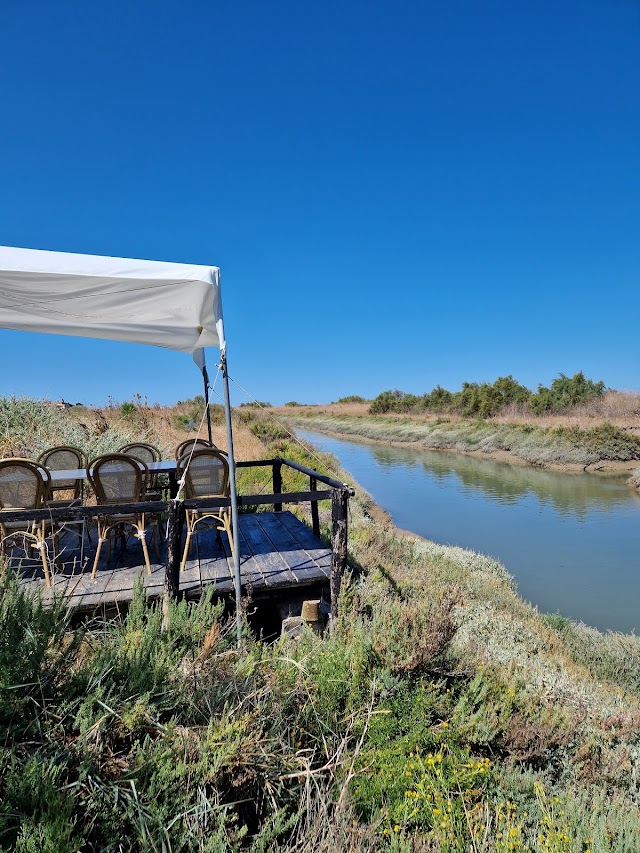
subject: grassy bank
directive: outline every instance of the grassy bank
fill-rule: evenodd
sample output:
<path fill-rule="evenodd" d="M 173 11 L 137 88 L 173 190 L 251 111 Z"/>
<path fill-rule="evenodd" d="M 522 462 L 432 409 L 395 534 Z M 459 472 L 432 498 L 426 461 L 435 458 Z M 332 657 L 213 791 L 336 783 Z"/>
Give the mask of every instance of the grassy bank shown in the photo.
<path fill-rule="evenodd" d="M 331 635 L 265 644 L 248 632 L 239 651 L 221 608 L 210 598 L 172 606 L 168 630 L 162 631 L 162 612 L 137 596 L 128 616 L 71 626 L 61 601 L 47 612 L 19 591 L 11 573 L 2 574 L 0 589 L 0 847 L 20 851 L 132 850 L 149 851 L 479 851 L 537 850 L 611 852 L 640 850 L 637 772 L 640 754 L 640 638 L 601 634 L 556 617 L 544 617 L 520 599 L 511 578 L 497 561 L 400 534 L 362 492 L 351 502 L 349 546 L 353 575 L 344 588 L 339 619 Z M 269 422 L 248 411 L 237 424 L 251 442 L 260 434 L 264 456 L 277 453 L 320 465 Z M 326 536 L 329 520 L 326 507 L 320 515 Z M 335 473 L 335 462 L 324 456 L 321 460 Z"/>
<path fill-rule="evenodd" d="M 544 467 L 584 467 L 601 463 L 622 462 L 631 464 L 640 458 L 640 436 L 629 429 L 605 422 L 590 426 L 564 425 L 552 426 L 531 421 L 486 420 L 449 417 L 414 417 L 322 414 L 312 409 L 291 411 L 286 416 L 290 422 L 303 428 L 341 435 L 351 438 L 410 444 L 427 449 L 448 450 L 459 452 L 474 452 L 490 455 L 508 455 L 517 460 Z"/>

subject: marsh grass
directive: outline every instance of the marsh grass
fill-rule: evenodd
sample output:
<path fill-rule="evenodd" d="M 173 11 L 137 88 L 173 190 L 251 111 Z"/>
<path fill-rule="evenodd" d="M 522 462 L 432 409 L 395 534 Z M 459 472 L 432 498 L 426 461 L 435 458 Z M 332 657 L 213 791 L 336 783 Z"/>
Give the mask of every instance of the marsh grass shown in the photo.
<path fill-rule="evenodd" d="M 638 468 L 633 471 L 631 476 L 627 482 L 631 486 L 636 488 L 640 488 L 640 468 Z"/>
<path fill-rule="evenodd" d="M 172 458 L 176 446 L 190 435 L 196 436 L 198 427 L 202 426 L 201 435 L 206 435 L 206 424 L 202 419 L 203 409 L 197 410 L 197 404 L 190 400 L 172 407 L 150 406 L 138 394 L 124 405 L 112 400 L 106 407 L 88 408 L 80 406 L 65 410 L 42 400 L 35 400 L 24 397 L 0 397 L 0 457 L 17 456 L 36 458 L 43 450 L 58 444 L 67 444 L 81 448 L 90 459 L 103 453 L 114 452 L 124 444 L 134 441 L 146 441 L 159 447 L 164 458 Z M 235 419 L 234 447 L 238 459 L 258 459 L 264 455 L 264 445 L 244 424 L 242 417 Z M 212 432 L 214 444 L 226 448 L 226 429 L 217 407 L 213 407 Z M 199 415 L 196 429 L 186 430 L 184 424 L 192 421 L 194 412 Z"/>
<path fill-rule="evenodd" d="M 430 449 L 491 453 L 508 453 L 526 462 L 538 465 L 564 464 L 585 466 L 600 461 L 628 461 L 640 459 L 640 437 L 630 431 L 609 423 L 587 426 L 543 426 L 531 422 L 513 423 L 494 419 L 486 420 L 452 418 L 418 419 L 389 416 L 367 417 L 343 417 L 311 414 L 305 417 L 298 415 L 290 421 L 300 427 L 364 439 L 412 444 Z"/>
<path fill-rule="evenodd" d="M 560 617 L 545 618 L 519 598 L 513 580 L 498 562 L 477 554 L 400 535 L 361 491 L 350 503 L 350 563 L 361 570 L 346 578 L 335 630 L 321 638 L 312 633 L 267 645 L 246 630 L 243 648 L 235 648 L 235 631 L 210 593 L 197 602 L 170 604 L 166 631 L 161 608 L 147 603 L 139 587 L 127 616 L 71 624 L 62 600 L 47 608 L 22 589 L 10 571 L 0 581 L 0 846 L 17 851 L 301 851 L 473 851 L 542 850 L 608 853 L 640 849 L 639 791 L 640 701 L 635 694 L 640 651 L 634 637 L 617 640 L 594 631 L 586 634 Z M 262 450 L 316 464 L 302 446 L 276 434 Z M 322 457 L 329 470 L 348 481 L 331 457 Z M 291 488 L 304 484 L 305 478 L 291 471 Z M 331 519 L 322 513 L 325 537 Z"/>

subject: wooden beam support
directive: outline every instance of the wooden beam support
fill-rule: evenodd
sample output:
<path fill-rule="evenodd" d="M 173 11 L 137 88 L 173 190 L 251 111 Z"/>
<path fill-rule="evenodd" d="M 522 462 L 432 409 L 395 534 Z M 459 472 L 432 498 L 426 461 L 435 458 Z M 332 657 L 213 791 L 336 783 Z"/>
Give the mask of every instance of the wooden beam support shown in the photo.
<path fill-rule="evenodd" d="M 274 494 L 282 494 L 282 463 L 279 459 L 273 461 L 273 490 Z M 281 512 L 283 507 L 282 502 L 278 503 L 274 503 L 274 512 Z"/>
<path fill-rule="evenodd" d="M 312 527 L 313 532 L 316 537 L 320 538 L 319 509 L 317 500 L 312 500 L 311 503 Z M 317 478 L 312 476 L 310 479 L 310 491 L 313 492 L 317 490 Z"/>
<path fill-rule="evenodd" d="M 183 503 L 177 500 L 172 500 L 169 506 L 167 538 L 167 564 L 165 576 L 164 592 L 167 597 L 174 599 L 179 598 L 179 575 L 182 552 L 182 534 L 185 515 Z"/>
<path fill-rule="evenodd" d="M 345 488 L 335 489 L 332 494 L 332 560 L 330 581 L 332 626 L 335 626 L 338 614 L 338 605 L 343 575 L 347 565 L 347 525 L 349 490 Z"/>

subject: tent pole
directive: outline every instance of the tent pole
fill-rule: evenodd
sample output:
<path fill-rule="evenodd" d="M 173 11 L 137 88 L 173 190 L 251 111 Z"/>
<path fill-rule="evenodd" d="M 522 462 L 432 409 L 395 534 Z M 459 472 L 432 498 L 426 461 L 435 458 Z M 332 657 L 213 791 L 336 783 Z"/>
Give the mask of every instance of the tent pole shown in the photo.
<path fill-rule="evenodd" d="M 236 478 L 236 468 L 234 455 L 229 388 L 227 367 L 226 348 L 221 350 L 221 369 L 223 381 L 225 418 L 227 435 L 229 472 L 233 539 L 234 543 L 234 566 L 235 586 L 237 643 L 240 647 L 242 639 L 241 606 L 241 582 L 238 513 Z"/>
<path fill-rule="evenodd" d="M 203 364 L 202 371 L 204 386 L 204 392 L 207 422 L 209 443 L 212 444 L 212 434 L 211 417 L 209 405 L 209 379 L 207 369 L 204 360 L 204 350 L 203 353 Z"/>

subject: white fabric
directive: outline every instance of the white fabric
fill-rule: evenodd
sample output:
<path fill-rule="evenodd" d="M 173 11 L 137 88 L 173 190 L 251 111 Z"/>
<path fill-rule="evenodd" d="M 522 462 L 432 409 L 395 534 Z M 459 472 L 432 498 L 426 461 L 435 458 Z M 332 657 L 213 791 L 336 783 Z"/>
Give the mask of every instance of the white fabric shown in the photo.
<path fill-rule="evenodd" d="M 4 247 L 0 247 L 0 328 L 118 340 L 158 346 L 194 354 L 197 364 L 203 355 L 199 350 L 206 346 L 224 347 L 224 342 L 219 269 L 215 267 Z"/>

